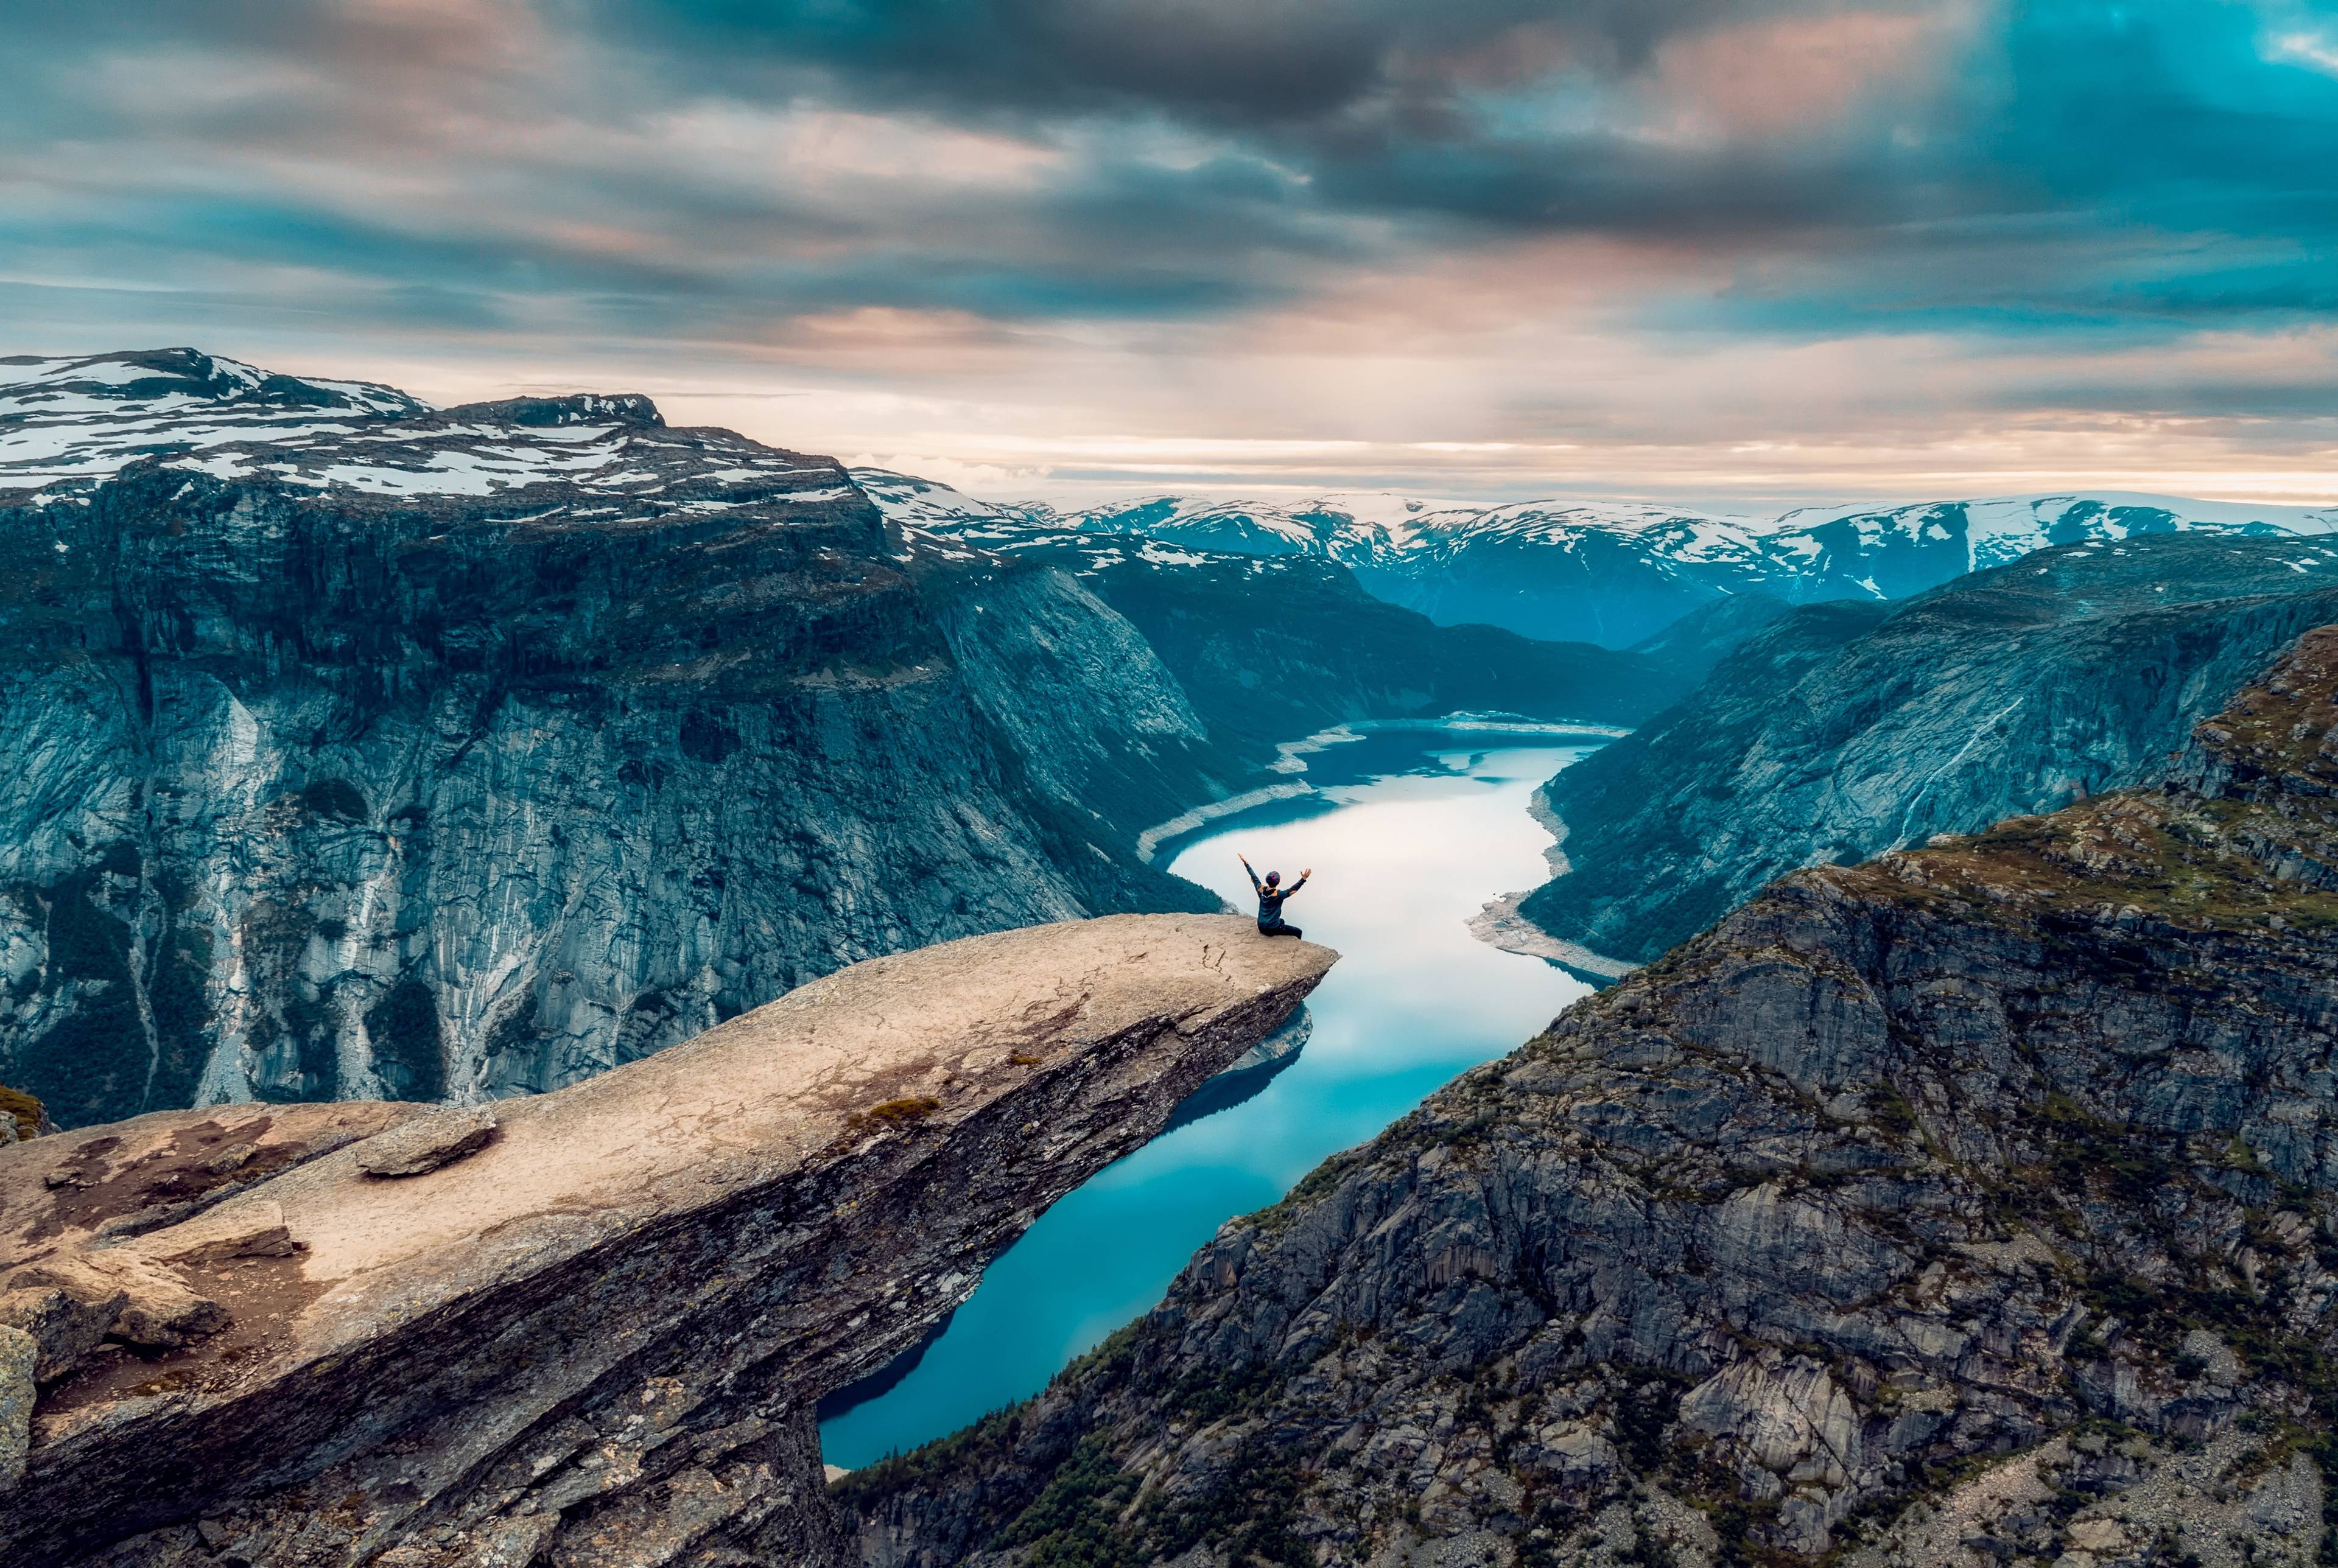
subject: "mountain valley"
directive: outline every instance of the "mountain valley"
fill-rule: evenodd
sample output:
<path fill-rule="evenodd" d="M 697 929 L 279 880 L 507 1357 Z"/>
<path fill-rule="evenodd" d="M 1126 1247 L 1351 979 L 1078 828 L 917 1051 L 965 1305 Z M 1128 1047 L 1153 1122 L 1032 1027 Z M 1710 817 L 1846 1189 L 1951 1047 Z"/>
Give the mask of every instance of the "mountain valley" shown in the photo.
<path fill-rule="evenodd" d="M 18 363 L 0 401 L 1 737 L 20 763 L 0 791 L 0 1079 L 36 1094 L 65 1125 L 218 1100 L 472 1099 L 552 1089 L 677 1042 L 847 962 L 963 935 L 1098 912 L 1215 908 L 1215 897 L 1152 869 L 1133 850 L 1141 829 L 1247 787 L 1285 739 L 1333 722 L 1489 704 L 1563 718 L 1582 705 L 1631 722 L 1686 688 L 1637 656 L 1442 628 L 1358 595 L 1333 569 L 1296 563 L 1288 615 L 1262 628 L 1223 561 L 1146 602 L 1184 680 L 1133 622 L 1056 565 L 902 531 L 830 460 L 779 451 L 724 431 L 673 428 L 638 396 L 536 398 L 437 411 L 387 388 L 289 378 L 186 350 Z M 1149 562 L 1107 574 L 1133 603 Z"/>
<path fill-rule="evenodd" d="M 1989 1562 L 2304 1563 L 2318 1560 L 2332 1437 L 2338 1220 L 2331 1083 L 2338 985 L 2338 628 L 2313 631 L 2196 734 L 2167 779 L 1856 867 L 1797 873 L 1646 969 L 1573 1008 L 1509 1057 L 1465 1074 L 1372 1143 L 1330 1161 L 1275 1207 L 1232 1223 L 1196 1255 L 1161 1306 L 1029 1401 L 943 1442 L 856 1473 L 838 1486 L 864 1563 L 1676 1563 L 1983 1564 Z"/>
<path fill-rule="evenodd" d="M 1491 710 L 1539 719 L 1630 724 L 1669 704 L 1702 674 L 1699 648 L 1678 657 L 1579 642 L 1542 642 L 1490 625 L 1445 625 L 1364 592 L 1356 574 L 1328 554 L 1245 552 L 1088 528 L 1049 526 L 905 476 L 855 470 L 855 478 L 907 533 L 1048 564 L 1073 576 L 1136 625 L 1203 710 L 1243 749 L 1267 747 L 1366 713 L 1396 718 Z"/>
<path fill-rule="evenodd" d="M 138 0 L 0 6 L 0 1568 L 2338 1568 L 2338 0 Z"/>
<path fill-rule="evenodd" d="M 1452 507 L 1366 495 L 1275 505 L 1158 498 L 1076 512 L 977 502 L 931 482 L 667 422 L 646 397 L 578 393 L 434 408 L 389 387 L 300 378 L 182 349 L 4 362 L 0 450 L 0 1542 L 36 1568 L 956 1568 L 2236 1567 L 2321 1561 L 2338 1435 L 2338 514 L 2085 495 L 1827 510 L 1754 521 L 1651 506 Z M 1329 833 L 1307 760 L 1339 746 L 1390 801 L 1536 799 L 1561 873 L 1517 906 L 1541 934 L 1638 966 L 1206 1241 L 1157 1305 L 1019 1406 L 820 1486 L 819 1402 L 925 1343 L 1042 1210 L 1172 1124 L 1205 1079 L 1309 1028 L 1294 1012 L 1337 956 L 1261 936 L 1157 852 L 1247 801 L 1212 854 L 1275 826 Z M 1430 954 L 1350 1013 L 1342 1093 L 1419 1103 L 1401 1030 L 1467 967 Z M 1460 860 L 1427 815 L 1401 837 L 1441 899 Z M 1498 734 L 1538 740 L 1532 769 L 1476 766 Z M 1405 941 L 1401 891 L 1358 910 Z"/>

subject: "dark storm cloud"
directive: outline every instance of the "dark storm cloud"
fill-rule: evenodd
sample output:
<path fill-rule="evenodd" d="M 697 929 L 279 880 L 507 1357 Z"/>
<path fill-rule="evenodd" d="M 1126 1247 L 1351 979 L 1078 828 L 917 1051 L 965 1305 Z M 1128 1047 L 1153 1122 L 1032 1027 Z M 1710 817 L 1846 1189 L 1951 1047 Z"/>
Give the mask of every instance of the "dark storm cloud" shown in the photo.
<path fill-rule="evenodd" d="M 1767 231 L 1861 216 L 1889 220 L 1922 203 L 1920 158 L 1876 158 L 1859 127 L 1818 160 L 1744 146 L 1669 147 L 1636 123 L 1525 123 L 1542 104 L 1596 102 L 1646 76 L 1661 44 L 1723 27 L 1896 19 L 1919 24 L 1961 7 L 1933 0 L 939 0 L 769 5 L 747 0 L 606 0 L 597 16 L 663 78 L 749 95 L 812 93 L 896 111 L 906 106 L 1023 131 L 1094 117 L 1154 117 L 1227 137 L 1306 176 L 1311 201 L 1333 211 L 1446 218 L 1502 229 Z"/>
<path fill-rule="evenodd" d="M 2338 81 L 2266 54 L 2291 10 L 2225 0 L 2168 0 L 2147 7 L 2057 0 L 2003 5 L 1941 0 L 919 0 L 768 5 L 750 0 L 602 0 L 592 15 L 668 81 L 742 92 L 807 93 L 1028 128 L 1092 115 L 1157 115 L 1228 135 L 1309 175 L 1314 199 L 1341 210 L 1446 216 L 1499 227 L 1705 232 L 1717 238 L 1805 227 L 1870 229 L 1956 215 L 2088 209 L 2107 219 L 2246 233 L 2272 227 L 2331 230 L 2338 187 L 2326 173 L 2338 149 Z M 1764 24 L 1843 33 L 1893 21 L 1911 24 L 1924 54 L 1862 101 L 1857 79 L 1780 80 L 1780 93 L 1808 93 L 1812 118 L 1844 113 L 1812 145 L 1789 133 L 1676 142 L 1631 116 L 1524 123 L 1515 110 L 1651 87 L 1664 46 L 1727 30 L 1751 42 L 1735 74 L 1779 71 L 1781 58 L 1761 53 Z M 2309 211 L 2267 211 L 2274 201 L 2308 202 Z"/>
<path fill-rule="evenodd" d="M 1637 66 L 1662 38 L 1717 21 L 1837 8 L 1826 0 L 1453 0 L 1428 5 L 1414 0 L 917 0 L 768 5 L 751 0 L 608 0 L 597 9 L 604 24 L 632 41 L 685 62 L 720 61 L 732 71 L 823 69 L 864 84 L 895 103 L 907 93 L 931 103 L 1008 109 L 1038 115 L 1141 108 L 1193 113 L 1229 125 L 1279 127 L 1384 103 L 1431 117 L 1457 93 L 1567 61 L 1604 72 Z"/>

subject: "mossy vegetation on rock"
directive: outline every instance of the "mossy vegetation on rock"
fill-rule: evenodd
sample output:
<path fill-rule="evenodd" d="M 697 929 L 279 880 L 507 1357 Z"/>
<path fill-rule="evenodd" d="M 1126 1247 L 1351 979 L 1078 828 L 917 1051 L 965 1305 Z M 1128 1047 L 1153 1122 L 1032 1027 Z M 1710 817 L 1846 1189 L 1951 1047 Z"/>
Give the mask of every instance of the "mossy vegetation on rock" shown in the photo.
<path fill-rule="evenodd" d="M 13 1134 L 11 1141 L 24 1141 L 52 1131 L 43 1102 L 28 1093 L 0 1083 L 0 1120 Z"/>

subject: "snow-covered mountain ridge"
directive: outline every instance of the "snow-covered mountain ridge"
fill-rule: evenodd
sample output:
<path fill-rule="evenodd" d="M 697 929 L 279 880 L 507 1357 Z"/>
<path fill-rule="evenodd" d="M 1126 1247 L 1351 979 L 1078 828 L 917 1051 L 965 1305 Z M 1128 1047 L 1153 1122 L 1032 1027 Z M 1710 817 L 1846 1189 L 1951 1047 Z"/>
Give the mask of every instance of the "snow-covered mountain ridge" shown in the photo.
<path fill-rule="evenodd" d="M 65 493 L 86 488 L 141 456 L 201 452 L 232 442 L 270 441 L 349 433 L 374 423 L 431 412 L 430 406 L 388 387 L 362 382 L 300 379 L 187 348 L 80 357 L 0 356 L 0 490 L 48 488 Z"/>
<path fill-rule="evenodd" d="M 2108 492 L 1845 505 L 1756 515 L 1636 503 L 1545 500 L 1482 506 L 1376 492 L 1336 492 L 1294 500 L 1236 500 L 1163 494 L 1063 512 L 1043 505 L 983 502 L 935 481 L 861 466 L 850 478 L 895 523 L 934 547 L 1042 553 L 1076 573 L 1089 540 L 1097 571 L 1124 560 L 1123 540 L 1140 539 L 1163 565 L 1232 557 L 1310 556 L 1344 565 L 1369 593 L 1449 625 L 1484 622 L 1540 639 L 1632 646 L 1721 597 L 1762 593 L 1786 602 L 1900 599 L 2049 545 L 2174 532 L 2300 537 L 2338 532 L 2338 508 L 2259 505 Z M 573 511 L 600 520 L 849 497 L 836 473 L 726 432 L 668 430 L 646 399 L 627 397 L 520 400 L 476 420 L 373 383 L 294 377 L 187 348 L 82 357 L 0 357 L 0 492 L 70 501 L 142 456 L 165 456 L 223 479 L 265 476 L 300 486 L 397 496 L 492 495 L 564 485 Z"/>
<path fill-rule="evenodd" d="M 1706 602 L 1729 594 L 1763 593 L 1793 603 L 1844 598 L 1898 599 L 2050 545 L 2175 532 L 2265 536 L 2317 535 L 2338 531 L 2338 507 L 2264 506 L 2112 491 L 1796 508 L 1775 515 L 1743 515 L 1636 503 L 1538 501 L 1478 506 L 1371 493 L 1337 493 L 1297 501 L 1252 501 L 1160 495 L 1066 512 L 977 501 L 939 484 L 861 468 L 853 476 L 881 507 L 903 524 L 1001 549 L 1076 533 L 1140 535 L 1168 546 L 1247 555 L 1312 554 L 1346 564 L 1370 593 L 1449 624 L 1482 621 L 1540 638 L 1630 645 Z"/>

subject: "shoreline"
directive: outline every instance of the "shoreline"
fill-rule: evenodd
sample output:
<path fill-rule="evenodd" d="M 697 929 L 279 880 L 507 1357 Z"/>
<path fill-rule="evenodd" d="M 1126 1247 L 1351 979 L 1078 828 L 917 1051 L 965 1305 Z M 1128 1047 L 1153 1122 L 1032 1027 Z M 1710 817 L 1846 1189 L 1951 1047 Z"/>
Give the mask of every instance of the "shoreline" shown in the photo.
<path fill-rule="evenodd" d="M 1364 738 L 1367 733 L 1387 730 L 1616 739 L 1631 731 L 1608 725 L 1528 720 L 1478 712 L 1459 712 L 1435 719 L 1354 720 L 1277 746 L 1278 759 L 1265 769 L 1285 779 L 1205 803 L 1144 830 L 1136 838 L 1136 854 L 1143 864 L 1155 864 L 1162 849 L 1225 817 L 1265 804 L 1318 795 L 1319 791 L 1303 779 L 1309 755 Z M 1518 912 L 1518 906 L 1535 888 L 1526 888 L 1488 901 L 1466 924 L 1472 937 L 1499 950 L 1543 959 L 1596 983 L 1613 982 L 1642 966 L 1553 936 Z M 1570 873 L 1572 864 L 1564 848 L 1568 827 L 1550 805 L 1547 779 L 1530 793 L 1526 810 L 1552 838 L 1543 852 L 1549 881 Z"/>
<path fill-rule="evenodd" d="M 1446 731 L 1464 735 L 1572 736 L 1612 740 L 1631 733 L 1627 729 L 1593 722 L 1540 720 L 1477 710 L 1461 710 L 1438 718 L 1394 718 L 1350 720 L 1294 740 L 1277 743 L 1277 760 L 1261 769 L 1265 775 L 1286 775 L 1284 782 L 1268 784 L 1199 805 L 1141 831 L 1135 838 L 1135 854 L 1142 864 L 1153 865 L 1163 845 L 1193 833 L 1226 816 L 1261 805 L 1317 794 L 1315 787 L 1293 776 L 1307 772 L 1306 756 L 1381 731 Z M 1543 802 L 1539 788 L 1528 808 L 1538 822 L 1562 838 L 1564 828 Z"/>
<path fill-rule="evenodd" d="M 1467 924 L 1473 937 L 1500 950 L 1543 959 L 1586 976 L 1607 982 L 1621 978 L 1642 965 L 1602 955 L 1581 945 L 1556 937 L 1519 913 L 1518 906 L 1535 888 L 1506 894 L 1486 904 Z M 1564 849 L 1568 827 L 1549 805 L 1547 780 L 1530 794 L 1527 813 L 1553 838 L 1543 852 L 1551 880 L 1569 873 L 1572 865 Z"/>
<path fill-rule="evenodd" d="M 1540 958 L 1583 975 L 1607 983 L 1628 975 L 1642 965 L 1607 956 L 1578 945 L 1552 936 L 1518 913 L 1516 907 L 1526 893 L 1508 894 L 1490 902 L 1467 923 L 1470 934 L 1478 940 L 1505 952 Z"/>

